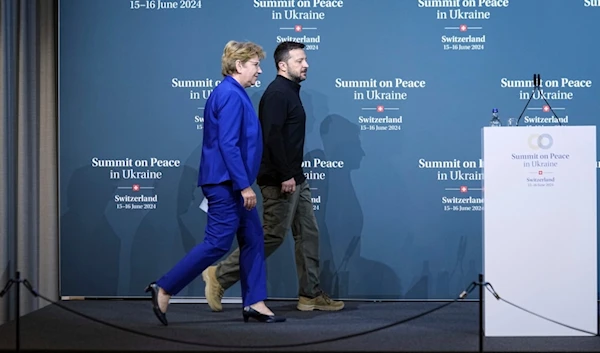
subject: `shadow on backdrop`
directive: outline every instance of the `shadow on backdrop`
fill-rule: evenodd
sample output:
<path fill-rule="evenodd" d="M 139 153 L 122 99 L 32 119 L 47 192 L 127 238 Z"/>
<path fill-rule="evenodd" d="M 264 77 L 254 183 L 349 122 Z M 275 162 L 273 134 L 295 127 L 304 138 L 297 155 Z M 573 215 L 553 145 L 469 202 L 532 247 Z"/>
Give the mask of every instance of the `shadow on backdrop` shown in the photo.
<path fill-rule="evenodd" d="M 121 240 L 108 221 L 106 214 L 107 206 L 114 205 L 113 199 L 117 188 L 117 181 L 107 178 L 105 169 L 95 168 L 89 165 L 81 167 L 74 171 L 67 187 L 67 211 L 61 216 L 60 223 L 61 232 L 60 245 L 61 296 L 117 296 L 120 267 Z"/>
<path fill-rule="evenodd" d="M 361 146 L 359 126 L 336 114 L 331 114 L 324 119 L 320 126 L 320 133 L 323 144 L 323 151 L 314 151 L 308 154 L 330 161 L 344 161 L 344 167 L 319 170 L 326 173 L 326 183 L 317 191 L 321 197 L 320 224 L 324 224 L 325 238 L 329 238 L 331 246 L 323 249 L 333 255 L 331 259 L 322 258 L 327 270 L 323 275 L 324 288 L 329 287 L 333 296 L 341 298 L 362 298 L 385 299 L 400 298 L 402 291 L 401 282 L 394 270 L 384 263 L 361 257 L 361 243 L 363 239 L 363 215 L 362 208 L 356 194 L 351 175 L 352 171 L 359 169 L 365 153 Z"/>
<path fill-rule="evenodd" d="M 156 280 L 166 272 L 182 258 L 188 250 L 194 246 L 195 241 L 186 227 L 182 225 L 181 216 L 186 213 L 194 197 L 194 186 L 197 175 L 193 169 L 185 165 L 179 168 L 168 168 L 162 169 L 162 178 L 154 182 L 154 191 L 147 194 L 158 194 L 157 208 L 149 211 L 142 220 L 133 238 L 131 250 L 130 271 L 131 270 L 129 295 L 144 295 L 144 289 L 151 282 Z M 182 294 L 190 289 L 186 288 Z"/>

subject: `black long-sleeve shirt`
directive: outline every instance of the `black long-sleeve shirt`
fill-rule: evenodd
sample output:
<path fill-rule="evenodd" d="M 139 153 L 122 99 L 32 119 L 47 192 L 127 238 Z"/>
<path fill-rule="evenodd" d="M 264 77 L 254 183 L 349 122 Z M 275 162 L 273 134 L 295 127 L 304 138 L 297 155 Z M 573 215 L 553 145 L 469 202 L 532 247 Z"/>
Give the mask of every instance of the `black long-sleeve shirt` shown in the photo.
<path fill-rule="evenodd" d="M 257 181 L 259 185 L 278 186 L 293 177 L 298 185 L 306 180 L 302 167 L 305 137 L 306 115 L 300 97 L 300 85 L 278 74 L 266 89 L 259 103 L 259 117 L 262 127 L 264 148 L 263 155 Z"/>

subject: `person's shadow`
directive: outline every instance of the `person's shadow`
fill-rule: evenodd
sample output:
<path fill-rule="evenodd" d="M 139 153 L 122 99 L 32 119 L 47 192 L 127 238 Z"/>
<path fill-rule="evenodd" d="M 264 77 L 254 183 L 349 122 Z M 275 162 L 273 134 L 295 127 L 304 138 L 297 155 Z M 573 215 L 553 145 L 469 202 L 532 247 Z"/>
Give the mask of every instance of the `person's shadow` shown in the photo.
<path fill-rule="evenodd" d="M 154 183 L 154 192 L 158 197 L 157 207 L 146 214 L 135 233 L 132 244 L 130 262 L 130 295 L 143 295 L 145 287 L 151 282 L 155 281 L 179 261 L 186 253 L 192 249 L 196 242 L 192 234 L 182 222 L 181 218 L 187 211 L 194 198 L 194 192 L 197 182 L 197 172 L 186 164 L 179 168 L 167 168 L 162 170 L 163 176 Z M 189 287 L 183 290 L 188 292 L 192 289 Z"/>
<path fill-rule="evenodd" d="M 192 152 L 188 157 L 185 163 L 186 167 L 192 171 L 193 177 L 182 178 L 180 182 L 180 188 L 189 188 L 193 195 L 192 200 L 187 209 L 179 218 L 180 226 L 183 238 L 188 240 L 184 245 L 186 253 L 190 251 L 195 246 L 204 240 L 205 233 L 205 229 L 207 222 L 207 214 L 199 208 L 204 198 L 204 196 L 201 188 L 197 186 L 198 180 L 199 166 L 201 159 L 202 143 L 200 143 Z M 196 297 L 204 297 L 204 283 L 200 277 L 194 280 L 188 287 L 188 295 Z M 186 194 L 180 194 L 180 197 L 185 200 Z"/>
<path fill-rule="evenodd" d="M 309 181 L 315 214 L 319 230 L 320 272 L 320 281 L 321 289 L 328 293 L 334 295 L 334 276 L 335 270 L 332 244 L 327 224 L 325 221 L 327 212 L 329 183 L 328 172 L 326 169 L 314 168 L 315 159 L 322 160 L 326 160 L 323 149 L 315 149 L 305 154 L 304 159 L 306 162 L 304 172 L 312 176 L 312 180 Z"/>
<path fill-rule="evenodd" d="M 324 119 L 320 127 L 320 133 L 323 144 L 323 151 L 315 150 L 308 155 L 330 161 L 344 161 L 344 167 L 313 170 L 326 173 L 325 181 L 318 184 L 313 182 L 318 190 L 316 194 L 321 196 L 320 213 L 322 217 L 319 222 L 322 230 L 322 236 L 329 239 L 322 244 L 332 243 L 330 247 L 324 246 L 322 250 L 324 269 L 322 276 L 323 288 L 329 288 L 333 296 L 340 298 L 364 298 L 383 299 L 400 298 L 402 291 L 401 281 L 395 271 L 387 265 L 361 256 L 361 244 L 363 225 L 363 215 L 360 203 L 356 195 L 350 172 L 360 168 L 360 164 L 365 154 L 361 146 L 359 126 L 336 114 L 331 114 Z M 332 254 L 332 259 L 327 259 L 328 254 Z"/>
<path fill-rule="evenodd" d="M 61 216 L 60 223 L 61 230 L 60 253 L 61 288 L 60 295 L 65 296 L 86 296 L 97 297 L 118 295 L 118 284 L 119 280 L 121 240 L 108 221 L 106 215 L 106 210 L 114 196 L 118 181 L 106 178 L 106 169 L 84 166 L 74 171 L 67 187 L 66 199 L 68 210 Z"/>

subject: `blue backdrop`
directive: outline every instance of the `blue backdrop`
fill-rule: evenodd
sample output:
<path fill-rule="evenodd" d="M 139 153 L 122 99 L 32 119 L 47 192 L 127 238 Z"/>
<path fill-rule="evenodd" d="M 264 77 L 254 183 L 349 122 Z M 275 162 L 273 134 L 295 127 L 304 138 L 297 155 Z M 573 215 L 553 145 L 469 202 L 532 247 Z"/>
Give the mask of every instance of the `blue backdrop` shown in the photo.
<path fill-rule="evenodd" d="M 380 299 L 453 299 L 482 271 L 481 128 L 489 124 L 492 109 L 498 107 L 502 123 L 519 116 L 530 94 L 533 73 L 541 73 L 544 94 L 565 125 L 596 125 L 598 104 L 600 71 L 597 59 L 597 24 L 600 19 L 600 8 L 595 0 L 475 0 L 453 1 L 409 0 L 266 1 L 262 0 L 104 0 L 100 1 L 60 0 L 60 103 L 61 295 L 66 296 L 139 296 L 148 283 L 158 278 L 203 238 L 206 215 L 199 207 L 203 197 L 196 184 L 202 138 L 202 109 L 208 96 L 220 79 L 220 56 L 228 39 L 256 41 L 267 51 L 259 84 L 248 91 L 256 105 L 276 71 L 271 54 L 280 40 L 306 41 L 309 69 L 301 96 L 308 114 L 305 165 L 313 191 L 314 205 L 321 232 L 322 287 L 334 297 Z M 268 290 L 271 297 L 297 297 L 292 235 L 268 261 Z M 520 125 L 556 125 L 543 100 L 536 95 L 524 113 Z M 199 277 L 180 296 L 204 296 L 204 284 Z M 558 216 L 543 207 L 532 211 L 532 222 Z M 227 291 L 226 296 L 240 296 L 239 284 Z"/>

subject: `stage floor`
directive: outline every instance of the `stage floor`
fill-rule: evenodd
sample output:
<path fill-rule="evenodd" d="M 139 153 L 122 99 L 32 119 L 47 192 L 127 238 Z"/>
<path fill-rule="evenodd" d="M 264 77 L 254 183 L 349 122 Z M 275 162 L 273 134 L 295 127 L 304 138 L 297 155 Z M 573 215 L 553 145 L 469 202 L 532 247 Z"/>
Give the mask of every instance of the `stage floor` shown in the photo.
<path fill-rule="evenodd" d="M 363 302 L 348 302 L 342 312 L 301 312 L 296 310 L 294 301 L 269 302 L 269 306 L 277 313 L 287 316 L 288 322 L 268 325 L 252 321 L 246 324 L 242 321 L 240 304 L 224 304 L 225 312 L 212 313 L 206 304 L 171 304 L 168 314 L 169 326 L 161 326 L 152 312 L 149 301 L 109 300 L 88 300 L 82 301 L 61 302 L 68 308 L 125 329 L 108 326 L 71 313 L 55 305 L 48 306 L 21 318 L 21 350 L 37 350 L 151 351 L 201 351 L 242 350 L 258 346 L 280 346 L 273 349 L 283 351 L 479 351 L 478 320 L 478 302 L 458 302 L 427 315 L 405 323 L 363 335 L 317 344 L 305 344 L 312 342 L 333 339 L 372 330 L 389 325 L 430 310 L 443 304 L 435 302 L 367 303 Z M 539 338 L 485 338 L 484 351 L 545 351 L 600 351 L 600 336 L 591 337 Z M 15 322 L 0 326 L 0 350 L 15 350 Z M 172 340 L 184 341 L 192 344 L 177 343 Z M 129 330 L 144 332 L 142 336 Z M 157 336 L 165 339 L 155 338 L 143 335 Z M 256 351 L 269 351 L 265 347 Z M 288 344 L 296 347 L 281 347 Z"/>

